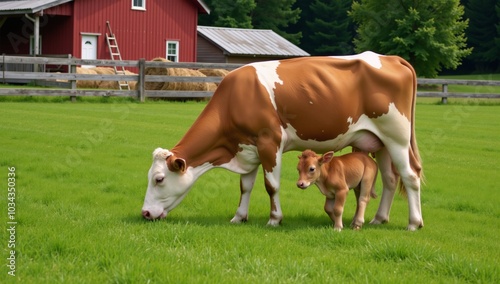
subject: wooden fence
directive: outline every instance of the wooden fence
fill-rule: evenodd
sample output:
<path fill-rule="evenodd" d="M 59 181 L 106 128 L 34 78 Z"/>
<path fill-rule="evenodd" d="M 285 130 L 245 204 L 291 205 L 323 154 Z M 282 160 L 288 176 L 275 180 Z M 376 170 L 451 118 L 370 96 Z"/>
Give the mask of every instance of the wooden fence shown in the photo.
<path fill-rule="evenodd" d="M 142 102 L 147 98 L 199 98 L 212 96 L 214 92 L 206 91 L 185 91 L 145 90 L 145 82 L 220 82 L 221 77 L 191 77 L 156 75 L 145 75 L 145 69 L 149 67 L 166 68 L 185 68 L 198 69 L 203 68 L 233 70 L 243 65 L 239 64 L 193 63 L 180 63 L 139 60 L 138 61 L 90 60 L 71 58 L 58 58 L 11 56 L 5 56 L 0 57 L 0 84 L 13 80 L 30 80 L 49 85 L 65 86 L 65 88 L 49 89 L 17 88 L 0 88 L 0 95 L 19 96 L 69 96 L 73 98 L 80 96 L 119 96 L 134 97 Z M 500 86 L 500 81 L 482 80 L 422 79 L 418 79 L 418 85 L 441 85 L 441 91 L 428 92 L 418 91 L 418 97 L 440 97 L 445 104 L 449 97 L 474 98 L 500 98 L 500 93 L 460 93 L 448 92 L 448 85 L 496 86 Z M 137 81 L 136 90 L 87 89 L 77 89 L 75 83 L 80 80 L 113 81 Z M 139 71 L 137 75 L 130 75 L 76 74 L 76 66 L 82 65 L 107 66 L 123 66 L 127 68 L 135 68 Z M 69 73 L 57 73 L 14 71 L 9 71 L 8 65 L 26 64 L 36 66 L 54 65 L 59 66 L 68 66 Z M 65 84 L 57 83 L 63 80 L 70 82 Z"/>

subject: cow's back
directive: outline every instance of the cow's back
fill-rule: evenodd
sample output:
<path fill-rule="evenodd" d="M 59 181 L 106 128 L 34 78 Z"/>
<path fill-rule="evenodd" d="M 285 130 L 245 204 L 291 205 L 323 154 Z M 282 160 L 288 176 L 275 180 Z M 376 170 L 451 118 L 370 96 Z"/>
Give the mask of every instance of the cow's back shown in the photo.
<path fill-rule="evenodd" d="M 350 124 L 355 123 L 363 114 L 373 119 L 389 112 L 389 103 L 394 103 L 400 112 L 407 117 L 411 117 L 414 87 L 413 78 L 414 74 L 407 63 L 399 57 L 387 56 L 379 56 L 381 65 L 372 66 L 364 60 L 348 60 L 331 57 L 320 57 L 302 58 L 283 61 L 276 70 L 284 84 L 276 84 L 275 97 L 278 112 L 284 125 L 291 124 L 297 131 L 297 135 L 302 139 L 311 139 L 323 141 L 332 139 L 347 131 Z"/>

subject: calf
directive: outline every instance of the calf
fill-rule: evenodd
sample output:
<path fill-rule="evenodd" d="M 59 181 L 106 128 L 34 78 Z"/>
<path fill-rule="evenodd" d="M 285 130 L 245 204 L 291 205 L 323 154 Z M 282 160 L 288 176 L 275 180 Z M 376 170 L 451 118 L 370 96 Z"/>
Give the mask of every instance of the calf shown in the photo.
<path fill-rule="evenodd" d="M 378 167 L 374 160 L 365 153 L 361 152 L 353 152 L 342 156 L 334 157 L 334 151 L 328 152 L 321 156 L 317 155 L 313 150 L 305 150 L 299 158 L 299 162 L 297 167 L 299 174 L 299 179 L 296 186 L 304 190 L 312 184 L 316 184 L 321 192 L 326 198 L 324 209 L 333 221 L 335 230 L 340 232 L 343 227 L 342 218 L 343 210 L 347 194 L 350 188 L 354 189 L 357 200 L 357 206 L 355 215 L 351 224 L 352 229 L 359 230 L 364 222 L 364 213 L 370 197 L 376 198 L 375 189 L 375 182 L 377 177 Z"/>

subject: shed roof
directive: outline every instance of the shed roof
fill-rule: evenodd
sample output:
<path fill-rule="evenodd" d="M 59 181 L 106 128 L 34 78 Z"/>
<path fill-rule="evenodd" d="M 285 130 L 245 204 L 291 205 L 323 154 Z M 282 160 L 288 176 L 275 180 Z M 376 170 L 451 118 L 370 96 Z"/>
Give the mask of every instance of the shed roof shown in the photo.
<path fill-rule="evenodd" d="M 68 2 L 72 2 L 74 0 L 29 0 L 31 1 L 23 0 L 12 1 L 6 0 L 0 0 L 0 15 L 13 14 L 31 14 L 39 12 L 45 9 L 51 8 Z M 199 12 L 210 14 L 210 11 L 207 5 L 201 0 L 196 0 Z"/>
<path fill-rule="evenodd" d="M 225 28 L 221 27 L 198 26 L 197 30 L 199 34 L 216 45 L 223 50 L 225 54 L 234 55 L 250 55 L 273 56 L 309 56 L 310 54 L 296 46 L 287 40 L 271 30 L 257 29 Z"/>
<path fill-rule="evenodd" d="M 27 14 L 25 13 L 31 14 L 39 12 L 45 9 L 51 8 L 65 3 L 73 1 L 74 0 L 48 0 L 16 1 L 8 1 L 0 0 L 0 14 Z"/>

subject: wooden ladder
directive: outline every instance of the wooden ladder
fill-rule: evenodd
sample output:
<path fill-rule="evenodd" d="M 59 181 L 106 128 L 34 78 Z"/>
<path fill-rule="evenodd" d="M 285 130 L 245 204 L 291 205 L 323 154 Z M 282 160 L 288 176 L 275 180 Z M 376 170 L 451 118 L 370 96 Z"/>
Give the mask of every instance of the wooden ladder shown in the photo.
<path fill-rule="evenodd" d="M 109 36 L 106 32 L 106 37 L 107 43 L 111 57 L 112 60 L 117 60 L 122 61 L 122 59 L 116 38 L 114 34 L 112 32 L 109 21 L 106 21 L 107 28 L 109 32 Z M 124 66 L 119 66 L 118 68 L 115 64 L 113 67 L 116 75 L 126 75 Z M 122 90 L 130 90 L 130 87 L 127 81 L 118 81 L 119 89 Z"/>

